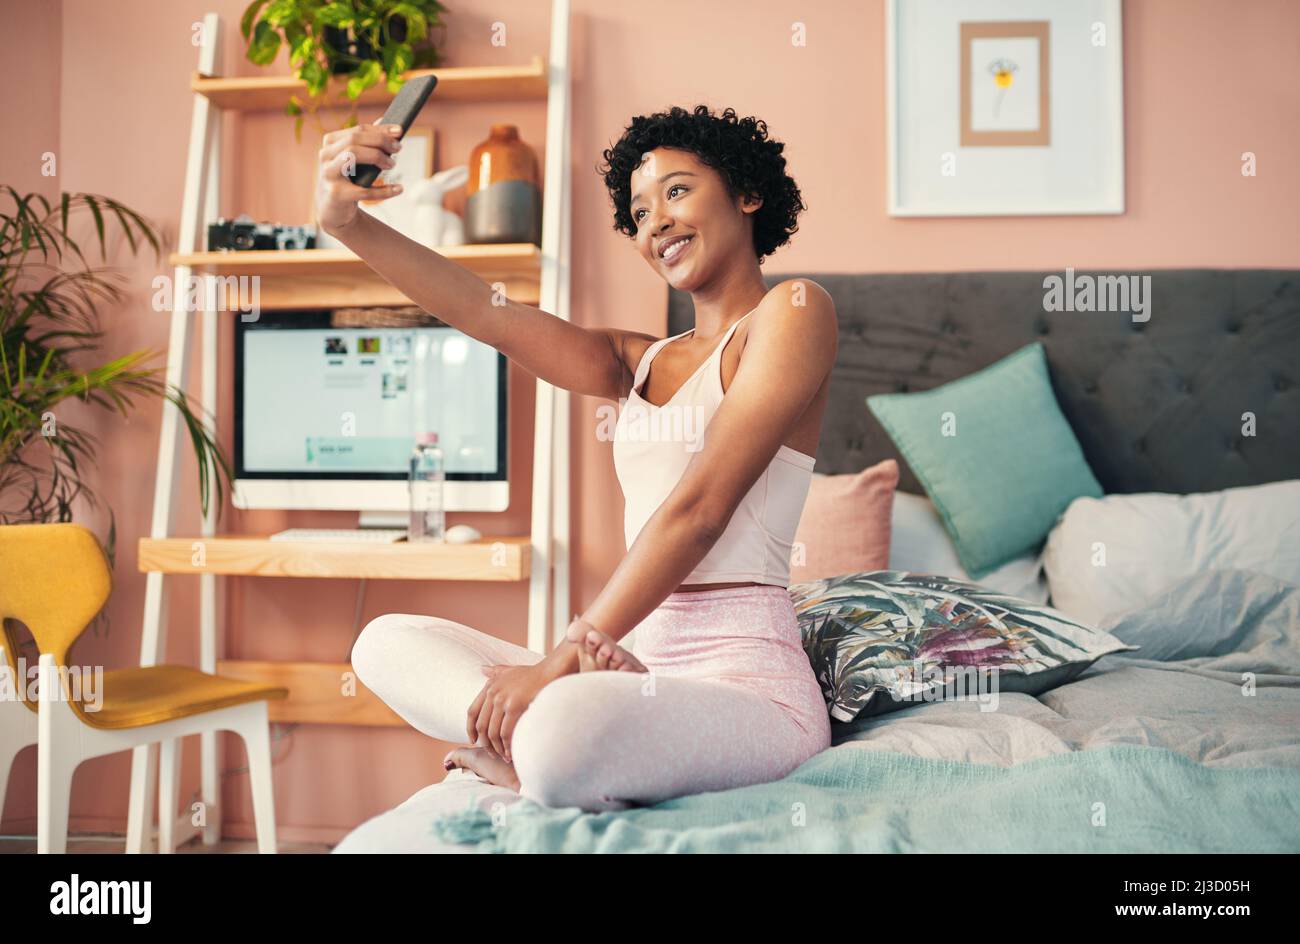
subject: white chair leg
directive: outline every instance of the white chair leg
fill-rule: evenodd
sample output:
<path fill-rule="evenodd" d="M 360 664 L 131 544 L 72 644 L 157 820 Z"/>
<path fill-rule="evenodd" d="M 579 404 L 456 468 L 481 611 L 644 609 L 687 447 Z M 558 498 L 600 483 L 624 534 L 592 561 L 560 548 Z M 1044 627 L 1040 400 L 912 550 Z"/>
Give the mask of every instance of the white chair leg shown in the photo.
<path fill-rule="evenodd" d="M 202 801 L 206 804 L 202 841 L 205 846 L 214 846 L 219 844 L 222 832 L 222 809 L 219 743 L 220 731 L 204 731 L 200 736 L 201 775 L 202 779 L 201 790 Z"/>
<path fill-rule="evenodd" d="M 163 854 L 172 854 L 175 850 L 175 840 L 174 831 L 177 818 L 177 785 L 179 773 L 179 738 L 164 738 L 160 745 L 158 787 L 159 804 L 158 809 L 158 853 Z"/>
<path fill-rule="evenodd" d="M 49 751 L 42 745 L 38 750 L 38 830 L 37 852 L 41 854 L 66 854 L 70 804 L 71 783 L 76 764 L 67 763 L 68 758 L 51 756 L 62 753 L 59 747 Z"/>
<path fill-rule="evenodd" d="M 72 778 L 80 761 L 77 751 L 77 739 L 59 721 L 58 712 L 71 710 L 57 699 L 61 697 L 57 669 L 52 654 L 40 655 L 39 669 L 40 693 L 38 724 L 37 835 L 37 853 L 42 854 L 66 854 Z"/>
<path fill-rule="evenodd" d="M 12 745 L 5 741 L 6 730 L 0 729 L 0 823 L 3 823 L 4 804 L 9 776 L 17 751 L 11 749 Z"/>
<path fill-rule="evenodd" d="M 154 777 L 154 769 L 157 758 L 157 744 L 145 744 L 132 748 L 132 758 L 126 850 L 128 854 L 141 854 L 152 850 L 152 817 Z"/>
<path fill-rule="evenodd" d="M 266 702 L 261 702 L 260 711 L 238 732 L 244 739 L 248 760 L 259 853 L 268 854 L 277 852 L 271 752 Z"/>

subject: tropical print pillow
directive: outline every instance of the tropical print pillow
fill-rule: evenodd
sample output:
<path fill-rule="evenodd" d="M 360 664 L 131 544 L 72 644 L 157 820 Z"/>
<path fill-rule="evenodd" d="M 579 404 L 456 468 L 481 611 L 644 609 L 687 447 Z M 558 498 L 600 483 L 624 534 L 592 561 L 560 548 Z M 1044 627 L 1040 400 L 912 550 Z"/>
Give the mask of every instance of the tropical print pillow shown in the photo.
<path fill-rule="evenodd" d="M 975 696 L 981 689 L 1038 694 L 1071 680 L 1106 653 L 1138 649 L 1047 606 L 1034 604 L 978 585 L 939 575 L 887 570 L 855 573 L 789 585 L 789 590 L 799 620 L 803 644 L 834 720 L 845 722 L 955 695 Z"/>

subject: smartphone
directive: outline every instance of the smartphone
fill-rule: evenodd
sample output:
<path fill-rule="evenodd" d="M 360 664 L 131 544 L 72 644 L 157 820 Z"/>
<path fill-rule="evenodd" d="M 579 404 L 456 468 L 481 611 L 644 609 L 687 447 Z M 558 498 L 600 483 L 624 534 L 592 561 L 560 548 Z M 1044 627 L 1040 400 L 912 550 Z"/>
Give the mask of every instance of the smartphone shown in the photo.
<path fill-rule="evenodd" d="M 404 136 L 422 109 L 437 83 L 437 77 L 433 75 L 425 75 L 405 81 L 381 119 L 375 123 L 379 126 L 400 125 L 402 130 L 399 139 Z M 379 176 L 382 170 L 378 165 L 368 164 L 357 164 L 351 179 L 356 184 L 369 188 Z"/>

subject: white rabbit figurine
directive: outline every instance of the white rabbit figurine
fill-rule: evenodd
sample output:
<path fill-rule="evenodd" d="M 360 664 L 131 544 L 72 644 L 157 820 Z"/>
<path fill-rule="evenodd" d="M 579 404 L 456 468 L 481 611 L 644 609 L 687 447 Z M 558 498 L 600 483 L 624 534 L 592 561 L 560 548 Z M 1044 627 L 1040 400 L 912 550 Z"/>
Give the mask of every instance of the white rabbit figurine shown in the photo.
<path fill-rule="evenodd" d="M 466 183 L 469 175 L 468 165 L 458 165 L 439 172 L 415 184 L 413 197 L 415 204 L 411 238 L 429 247 L 460 245 L 464 243 L 464 226 L 461 217 L 443 207 L 443 200 L 447 192 Z"/>
<path fill-rule="evenodd" d="M 465 241 L 463 221 L 460 216 L 444 208 L 442 202 L 447 192 L 466 183 L 469 175 L 468 165 L 458 165 L 422 179 L 409 186 L 399 196 L 377 203 L 359 205 L 362 211 L 369 213 L 415 241 L 430 247 L 462 245 Z M 322 230 L 317 233 L 317 248 L 343 248 L 343 244 Z"/>

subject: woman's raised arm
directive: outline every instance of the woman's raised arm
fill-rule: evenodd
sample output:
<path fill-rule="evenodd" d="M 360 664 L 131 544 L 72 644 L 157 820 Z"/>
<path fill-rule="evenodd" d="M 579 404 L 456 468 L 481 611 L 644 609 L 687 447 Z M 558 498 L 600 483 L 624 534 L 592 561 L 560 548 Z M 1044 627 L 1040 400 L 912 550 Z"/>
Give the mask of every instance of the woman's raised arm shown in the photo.
<path fill-rule="evenodd" d="M 321 228 L 357 254 L 378 274 L 423 309 L 463 333 L 495 348 L 532 374 L 557 387 L 587 395 L 619 399 L 626 372 L 616 332 L 583 328 L 535 307 L 507 299 L 469 271 L 358 209 L 360 199 L 387 199 L 401 192 L 401 186 L 381 185 L 365 188 L 353 183 L 344 171 L 369 162 L 385 169 L 395 166 L 391 155 L 401 146 L 391 126 L 360 125 L 326 134 L 319 155 L 316 195 L 317 221 Z"/>

